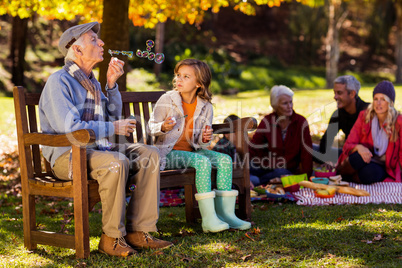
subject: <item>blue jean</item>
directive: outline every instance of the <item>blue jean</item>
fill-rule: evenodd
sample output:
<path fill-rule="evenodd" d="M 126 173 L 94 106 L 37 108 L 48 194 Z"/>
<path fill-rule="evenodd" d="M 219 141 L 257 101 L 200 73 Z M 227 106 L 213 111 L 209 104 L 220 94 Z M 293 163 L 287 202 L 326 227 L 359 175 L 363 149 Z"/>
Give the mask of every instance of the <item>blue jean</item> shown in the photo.
<path fill-rule="evenodd" d="M 368 163 L 364 162 L 362 158 L 358 152 L 355 152 L 349 156 L 349 161 L 351 166 L 357 171 L 359 179 L 362 184 L 370 184 L 383 181 L 387 176 L 387 174 L 385 170 L 385 166 L 383 166 L 377 163 L 372 162 Z"/>
<path fill-rule="evenodd" d="M 255 187 L 256 186 L 263 184 L 267 184 L 272 179 L 279 177 L 279 178 L 284 175 L 292 175 L 293 173 L 286 169 L 281 168 L 275 169 L 267 169 L 252 167 L 252 165 L 250 165 L 250 179 L 253 183 Z"/>

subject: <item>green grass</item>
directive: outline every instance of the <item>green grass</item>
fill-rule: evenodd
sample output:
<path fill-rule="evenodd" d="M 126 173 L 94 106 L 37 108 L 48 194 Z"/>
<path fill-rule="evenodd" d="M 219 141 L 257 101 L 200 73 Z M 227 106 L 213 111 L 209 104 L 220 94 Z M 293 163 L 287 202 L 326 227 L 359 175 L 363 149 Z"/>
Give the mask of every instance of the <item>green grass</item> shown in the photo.
<path fill-rule="evenodd" d="M 8 135 L 13 132 L 16 131 L 14 106 L 13 99 L 14 98 L 8 97 L 0 97 L 0 108 L 1 106 L 0 113 L 0 134 L 4 134 Z"/>
<path fill-rule="evenodd" d="M 8 190 L 10 181 L 0 181 L 0 267 L 197 267 L 402 267 L 402 204 L 394 205 L 356 205 L 304 207 L 293 204 L 254 203 L 254 210 L 252 214 L 253 230 L 232 232 L 228 231 L 216 234 L 203 234 L 200 223 L 188 226 L 185 222 L 184 207 L 168 208 L 161 208 L 160 219 L 158 226 L 161 232 L 161 238 L 174 242 L 174 248 L 161 251 L 144 251 L 129 260 L 118 259 L 97 253 L 97 247 L 101 233 L 101 223 L 100 204 L 90 215 L 90 237 L 91 257 L 85 260 L 76 260 L 74 250 L 39 245 L 37 250 L 27 251 L 24 247 L 23 240 L 21 199 Z M 214 95 L 215 122 L 221 122 L 229 113 L 235 113 L 241 116 L 254 116 L 258 118 L 271 111 L 269 104 L 269 92 L 265 90 L 255 90 L 248 92 L 242 92 L 235 96 Z M 309 119 L 312 132 L 322 133 L 335 107 L 332 90 L 296 90 L 294 101 L 295 110 Z M 62 228 L 61 221 L 65 215 L 67 220 L 71 218 L 72 207 L 67 199 L 60 205 L 52 199 L 38 200 L 37 216 L 38 228 L 44 227 L 59 232 Z M 0 134 L 8 135 L 12 140 L 15 127 L 14 112 L 12 98 L 1 97 L 0 102 L 1 108 Z M 362 88 L 360 96 L 370 102 L 373 86 Z M 68 233 L 73 233 L 73 222 L 69 222 L 63 229 Z M 402 104 L 397 97 L 396 107 L 400 111 Z M 402 87 L 397 87 L 397 96 L 402 96 Z M 379 234 L 383 238 L 374 240 Z"/>
<path fill-rule="evenodd" d="M 164 250 L 146 250 L 127 260 L 107 256 L 96 252 L 101 233 L 101 216 L 98 203 L 94 212 L 90 212 L 90 244 L 91 254 L 89 258 L 84 260 L 76 260 L 73 250 L 40 245 L 36 250 L 28 251 L 24 248 L 22 227 L 21 198 L 2 196 L 4 201 L 0 209 L 1 216 L 0 227 L 0 254 L 1 258 L 0 266 L 5 267 L 139 267 L 400 267 L 402 263 L 402 205 L 359 205 L 303 207 L 292 204 L 278 204 L 259 202 L 253 204 L 254 210 L 252 214 L 253 229 L 248 231 L 227 231 L 215 234 L 203 234 L 200 224 L 186 225 L 185 220 L 184 207 L 162 208 L 158 225 L 161 235 L 157 234 L 155 236 L 174 242 L 174 247 Z M 63 219 L 63 215 L 70 215 L 72 208 L 67 200 L 61 205 L 57 205 L 51 200 L 40 200 L 37 211 L 39 228 L 46 227 L 56 231 L 61 230 L 61 224 L 55 221 Z M 73 232 L 73 221 L 65 228 L 69 234 Z M 381 240 L 374 240 L 379 234 Z M 60 211 L 55 214 L 53 210 Z"/>

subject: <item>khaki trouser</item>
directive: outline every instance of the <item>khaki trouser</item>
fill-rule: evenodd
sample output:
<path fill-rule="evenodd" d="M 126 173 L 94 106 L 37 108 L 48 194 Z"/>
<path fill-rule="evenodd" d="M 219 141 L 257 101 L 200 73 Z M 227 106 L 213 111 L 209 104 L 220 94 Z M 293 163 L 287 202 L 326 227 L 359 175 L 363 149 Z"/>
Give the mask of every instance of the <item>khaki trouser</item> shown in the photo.
<path fill-rule="evenodd" d="M 89 177 L 98 181 L 103 214 L 102 215 L 102 230 L 107 236 L 117 238 L 125 235 L 129 232 L 137 231 L 152 232 L 157 231 L 156 225 L 159 214 L 160 182 L 159 163 L 159 155 L 157 147 L 140 144 L 118 144 L 110 151 L 103 151 L 87 149 L 87 157 L 89 173 Z M 68 171 L 70 150 L 57 159 L 53 168 L 53 171 L 58 178 L 68 180 Z M 131 194 L 131 198 L 127 208 L 126 225 L 124 224 L 126 208 L 126 184 L 136 184 L 136 189 Z"/>

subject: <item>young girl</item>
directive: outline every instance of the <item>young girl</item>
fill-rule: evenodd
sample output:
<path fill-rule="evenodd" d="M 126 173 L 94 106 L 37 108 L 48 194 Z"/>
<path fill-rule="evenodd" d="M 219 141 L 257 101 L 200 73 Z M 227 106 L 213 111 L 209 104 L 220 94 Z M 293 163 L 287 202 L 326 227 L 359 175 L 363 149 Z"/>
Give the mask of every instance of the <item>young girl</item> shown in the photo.
<path fill-rule="evenodd" d="M 212 126 L 213 113 L 211 98 L 210 85 L 212 76 L 208 65 L 201 61 L 193 59 L 186 59 L 179 62 L 174 69 L 173 90 L 164 94 L 158 101 L 155 106 L 148 125 L 151 135 L 155 137 L 155 146 L 159 148 L 161 161 L 161 170 L 192 167 L 196 169 L 196 185 L 197 193 L 195 197 L 198 202 L 202 220 L 202 227 L 204 232 L 219 232 L 229 228 L 244 230 L 251 227 L 250 223 L 239 219 L 234 215 L 236 197 L 239 191 L 231 189 L 232 183 L 232 159 L 227 155 L 206 149 L 212 138 Z M 217 190 L 211 192 L 211 165 L 217 167 Z"/>

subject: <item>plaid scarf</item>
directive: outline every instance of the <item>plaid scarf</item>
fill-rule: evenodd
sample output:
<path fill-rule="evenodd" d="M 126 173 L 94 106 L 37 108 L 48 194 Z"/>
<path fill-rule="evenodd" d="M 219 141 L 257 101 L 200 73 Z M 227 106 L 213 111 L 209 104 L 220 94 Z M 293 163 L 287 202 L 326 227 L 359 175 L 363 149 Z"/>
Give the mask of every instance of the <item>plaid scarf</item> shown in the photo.
<path fill-rule="evenodd" d="M 86 121 L 104 121 L 103 115 L 103 111 L 101 101 L 101 89 L 99 84 L 97 81 L 91 82 L 92 78 L 96 80 L 93 73 L 91 72 L 91 81 L 84 73 L 75 62 L 71 61 L 67 61 L 63 68 L 65 70 L 83 86 L 87 91 L 86 100 L 85 98 L 84 108 L 81 120 Z M 97 139 L 95 143 L 99 150 L 108 150 L 111 148 L 111 144 L 106 137 L 101 139 Z M 69 172 L 69 178 L 72 179 L 72 150 L 70 151 Z"/>

